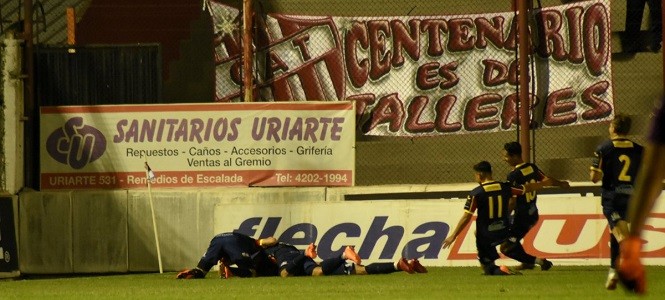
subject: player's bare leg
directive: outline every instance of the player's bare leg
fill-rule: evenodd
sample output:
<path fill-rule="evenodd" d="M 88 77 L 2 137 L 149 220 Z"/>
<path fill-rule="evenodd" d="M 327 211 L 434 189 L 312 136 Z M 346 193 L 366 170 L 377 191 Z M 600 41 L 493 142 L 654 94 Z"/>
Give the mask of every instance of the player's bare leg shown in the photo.
<path fill-rule="evenodd" d="M 354 246 L 347 246 L 344 251 L 341 258 L 353 261 L 356 265 L 360 265 L 361 263 L 361 259 L 359 255 L 355 252 Z"/>
<path fill-rule="evenodd" d="M 316 245 L 315 245 L 312 243 L 311 242 L 305 251 L 305 255 L 313 259 L 315 259 L 318 255 L 317 251 L 316 250 Z"/>

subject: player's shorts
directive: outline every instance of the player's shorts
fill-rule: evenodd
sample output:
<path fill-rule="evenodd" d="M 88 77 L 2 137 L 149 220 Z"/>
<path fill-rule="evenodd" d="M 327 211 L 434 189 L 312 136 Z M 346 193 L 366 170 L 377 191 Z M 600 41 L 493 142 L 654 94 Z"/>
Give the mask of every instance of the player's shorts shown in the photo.
<path fill-rule="evenodd" d="M 514 237 L 518 240 L 523 239 L 526 235 L 537 222 L 539 218 L 539 214 L 537 212 L 531 215 L 515 215 L 513 222 L 510 229 L 510 237 Z"/>
<path fill-rule="evenodd" d="M 655 112 L 652 122 L 649 136 L 649 140 L 654 143 L 662 145 L 665 144 L 665 97 L 662 96 L 660 106 Z"/>
<path fill-rule="evenodd" d="M 508 237 L 509 230 L 503 230 L 499 232 L 491 232 L 493 233 L 478 231 L 476 235 L 476 246 L 478 254 L 478 258 L 482 265 L 486 265 L 494 261 L 500 257 L 496 249 L 496 246 L 504 242 Z"/>
<path fill-rule="evenodd" d="M 611 199 L 603 199 L 603 213 L 608 221 L 610 229 L 613 229 L 616 225 L 618 221 L 623 220 L 627 220 L 628 202 L 630 196 L 617 194 Z"/>
<path fill-rule="evenodd" d="M 291 251 L 286 253 L 281 253 L 277 256 L 275 258 L 279 267 L 280 272 L 283 270 L 288 268 L 299 256 L 304 255 L 299 251 Z M 304 260 L 303 268 L 291 270 L 290 274 L 294 276 L 311 276 L 315 267 L 318 265 L 311 257 L 304 256 Z"/>

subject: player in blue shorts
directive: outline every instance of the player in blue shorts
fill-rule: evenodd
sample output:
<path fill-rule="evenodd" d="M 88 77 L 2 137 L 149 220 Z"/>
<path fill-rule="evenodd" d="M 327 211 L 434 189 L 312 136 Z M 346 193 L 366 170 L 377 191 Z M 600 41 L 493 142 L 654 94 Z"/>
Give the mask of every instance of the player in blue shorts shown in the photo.
<path fill-rule="evenodd" d="M 340 256 L 325 259 L 319 263 L 313 260 L 317 257 L 316 246 L 311 243 L 304 252 L 289 244 L 278 242 L 273 238 L 266 238 L 266 253 L 275 261 L 279 268 L 279 276 L 283 277 L 298 276 L 348 275 L 385 274 L 400 271 L 411 273 L 417 272 L 424 273 L 428 271 L 416 260 L 407 261 L 404 257 L 394 264 L 392 263 L 376 263 L 365 266 L 361 265 L 361 259 L 352 246 L 347 246 Z M 347 259 L 353 262 L 354 263 L 347 263 Z"/>
<path fill-rule="evenodd" d="M 652 119 L 648 143 L 645 150 L 643 160 L 635 184 L 635 191 L 631 197 L 628 218 L 631 225 L 628 237 L 621 242 L 620 258 L 618 264 L 618 273 L 621 281 L 628 291 L 640 294 L 646 294 L 646 273 L 640 259 L 643 242 L 641 236 L 648 215 L 654 205 L 657 198 L 662 193 L 663 187 L 662 183 L 665 176 L 665 96 L 660 99 L 659 104 Z"/>
<path fill-rule="evenodd" d="M 609 290 L 615 290 L 619 279 L 615 270 L 617 258 L 619 257 L 619 244 L 629 233 L 627 218 L 628 203 L 633 190 L 633 185 L 642 159 L 643 147 L 625 137 L 631 129 L 631 119 L 625 114 L 616 114 L 609 126 L 609 140 L 600 144 L 595 151 L 595 157 L 590 168 L 590 180 L 595 183 L 602 180 L 601 191 L 601 203 L 605 217 L 607 218 L 610 230 L 610 266 L 605 286 Z"/>
<path fill-rule="evenodd" d="M 526 269 L 533 269 L 536 264 L 540 266 L 541 270 L 548 270 L 554 265 L 545 258 L 538 258 L 525 252 L 520 242 L 537 222 L 539 218 L 539 214 L 537 204 L 537 193 L 534 191 L 517 196 L 513 222 L 510 231 L 510 237 L 501 246 L 501 252 L 505 254 L 513 252 L 516 259 L 522 263 L 517 269 L 521 270 Z M 510 142 L 504 144 L 503 155 L 503 160 L 513 168 L 507 176 L 507 181 L 514 186 L 519 186 L 531 182 L 547 182 L 548 186 L 569 187 L 568 181 L 561 181 L 545 175 L 534 163 L 524 162 L 522 156 L 522 148 L 519 142 Z"/>
<path fill-rule="evenodd" d="M 213 237 L 207 250 L 200 260 L 195 268 L 182 271 L 178 274 L 176 278 L 181 279 L 197 279 L 204 278 L 210 269 L 220 261 L 224 264 L 227 273 L 231 272 L 234 276 L 243 277 L 272 276 L 277 273 L 276 265 L 272 262 L 262 247 L 264 240 L 257 240 L 243 234 L 237 233 L 222 233 Z"/>
<path fill-rule="evenodd" d="M 314 244 L 310 244 L 304 252 L 289 244 L 278 242 L 273 238 L 274 243 L 269 243 L 265 251 L 271 259 L 275 261 L 279 268 L 279 275 L 283 277 L 296 276 L 308 276 L 331 275 L 341 270 L 342 274 L 347 259 L 354 261 L 357 265 L 361 263 L 361 259 L 354 250 L 353 247 L 347 246 L 341 256 L 324 260 L 319 264 L 314 259 L 318 256 Z"/>

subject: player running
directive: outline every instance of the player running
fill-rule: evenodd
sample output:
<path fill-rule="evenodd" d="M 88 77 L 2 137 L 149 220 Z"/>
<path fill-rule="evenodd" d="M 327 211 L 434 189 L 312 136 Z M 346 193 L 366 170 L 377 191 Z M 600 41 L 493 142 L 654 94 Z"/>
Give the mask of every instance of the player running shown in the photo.
<path fill-rule="evenodd" d="M 615 270 L 617 259 L 619 255 L 619 244 L 629 233 L 627 218 L 628 203 L 633 190 L 634 182 L 642 159 L 643 147 L 636 143 L 626 138 L 631 126 L 631 119 L 626 115 L 617 113 L 608 128 L 610 140 L 600 143 L 595 152 L 595 157 L 590 168 L 590 180 L 595 183 L 602 179 L 601 192 L 601 203 L 605 217 L 607 218 L 610 230 L 610 266 L 605 286 L 609 290 L 615 290 L 619 279 Z"/>
<path fill-rule="evenodd" d="M 533 269 L 536 264 L 540 266 L 541 270 L 548 270 L 554 265 L 550 261 L 544 258 L 538 258 L 527 253 L 520 242 L 537 222 L 539 218 L 539 212 L 536 204 L 537 200 L 537 195 L 535 191 L 517 196 L 514 217 L 510 232 L 510 237 L 501 246 L 501 251 L 503 254 L 513 252 L 518 254 L 515 259 L 523 263 L 517 267 L 518 270 Z M 519 142 L 511 142 L 504 144 L 503 155 L 503 160 L 514 169 L 507 176 L 507 181 L 514 186 L 520 186 L 530 182 L 545 182 L 548 186 L 569 187 L 569 183 L 547 176 L 534 163 L 524 163 L 522 156 L 522 148 Z"/>
<path fill-rule="evenodd" d="M 631 197 L 628 218 L 631 222 L 629 236 L 620 243 L 620 258 L 618 262 L 618 273 L 622 283 L 631 293 L 646 294 L 646 272 L 640 260 L 642 245 L 641 235 L 648 215 L 662 191 L 662 182 L 665 175 L 665 96 L 663 96 L 652 120 L 648 143 L 645 150 L 643 160 L 635 184 L 635 191 Z"/>

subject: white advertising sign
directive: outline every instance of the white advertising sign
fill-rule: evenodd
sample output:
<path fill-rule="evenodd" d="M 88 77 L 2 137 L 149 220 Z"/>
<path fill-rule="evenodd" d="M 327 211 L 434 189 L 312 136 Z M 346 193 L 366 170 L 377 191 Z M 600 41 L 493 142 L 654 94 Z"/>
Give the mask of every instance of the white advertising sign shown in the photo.
<path fill-rule="evenodd" d="M 275 186 L 350 186 L 354 184 L 355 149 L 355 126 L 354 107 L 351 102 L 276 102 L 272 103 L 234 103 L 147 105 L 81 106 L 43 107 L 41 111 L 40 145 L 41 185 L 42 190 L 67 189 L 108 189 L 145 187 L 150 174 L 152 186 L 161 187 Z"/>
<path fill-rule="evenodd" d="M 320 259 L 340 254 L 344 245 L 354 245 L 364 262 L 395 261 L 401 257 L 418 258 L 429 266 L 478 266 L 475 242 L 475 220 L 463 231 L 450 249 L 441 249 L 444 240 L 454 228 L 462 215 L 465 199 L 434 199 L 430 200 L 396 200 L 299 203 L 261 205 L 251 204 L 233 204 L 217 205 L 215 212 L 215 233 L 236 231 L 258 238 L 272 236 L 303 249 L 310 243 L 316 243 Z M 599 197 L 586 197 L 571 195 L 540 195 L 539 200 L 540 220 L 523 241 L 526 251 L 534 256 L 552 259 L 556 264 L 575 265 L 609 265 L 609 237 L 607 221 L 602 214 Z M 648 221 L 643 237 L 647 241 L 643 248 L 645 261 L 650 264 L 665 264 L 665 200 L 662 196 Z M 500 263 L 516 265 L 519 263 L 502 256 Z"/>

